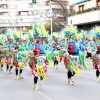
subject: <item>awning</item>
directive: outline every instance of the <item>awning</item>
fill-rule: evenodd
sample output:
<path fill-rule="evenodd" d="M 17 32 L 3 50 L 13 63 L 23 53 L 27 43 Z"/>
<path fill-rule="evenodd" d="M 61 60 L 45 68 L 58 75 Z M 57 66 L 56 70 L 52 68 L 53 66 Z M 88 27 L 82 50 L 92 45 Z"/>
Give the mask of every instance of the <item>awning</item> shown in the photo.
<path fill-rule="evenodd" d="M 70 2 L 70 5 L 75 5 L 85 2 L 90 0 L 72 0 L 74 1 Z"/>

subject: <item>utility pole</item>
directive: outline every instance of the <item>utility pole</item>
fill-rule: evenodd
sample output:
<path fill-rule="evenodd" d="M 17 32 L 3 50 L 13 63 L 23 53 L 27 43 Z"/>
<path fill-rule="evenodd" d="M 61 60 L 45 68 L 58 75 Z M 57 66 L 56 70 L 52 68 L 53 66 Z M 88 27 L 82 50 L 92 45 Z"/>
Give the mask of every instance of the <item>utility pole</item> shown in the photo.
<path fill-rule="evenodd" d="M 52 28 L 53 30 L 52 25 L 52 5 L 51 7 L 52 3 L 51 5 L 51 0 L 50 1 L 50 13 L 51 17 L 50 15 L 51 19 L 50 17 L 51 27 L 51 39 L 53 34 Z"/>

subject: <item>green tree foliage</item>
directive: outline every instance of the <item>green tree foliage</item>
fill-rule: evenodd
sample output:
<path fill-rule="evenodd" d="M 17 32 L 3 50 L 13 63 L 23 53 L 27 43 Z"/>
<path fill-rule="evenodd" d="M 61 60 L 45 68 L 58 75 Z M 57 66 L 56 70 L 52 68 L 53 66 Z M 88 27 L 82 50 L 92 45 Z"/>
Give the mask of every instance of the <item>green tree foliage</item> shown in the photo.
<path fill-rule="evenodd" d="M 48 30 L 50 35 L 51 31 L 51 25 L 49 24 L 45 24 L 44 26 L 47 32 Z"/>
<path fill-rule="evenodd" d="M 64 26 L 60 24 L 59 25 L 55 23 L 54 24 L 53 22 L 52 27 L 53 32 L 59 32 Z M 51 32 L 51 24 L 45 24 L 44 26 L 47 31 L 49 31 L 49 35 Z"/>

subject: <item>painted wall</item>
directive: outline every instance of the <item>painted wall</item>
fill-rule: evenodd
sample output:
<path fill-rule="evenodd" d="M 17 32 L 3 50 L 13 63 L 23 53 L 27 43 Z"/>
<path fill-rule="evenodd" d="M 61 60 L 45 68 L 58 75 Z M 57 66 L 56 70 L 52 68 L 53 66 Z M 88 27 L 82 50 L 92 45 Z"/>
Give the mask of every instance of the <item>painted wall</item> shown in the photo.
<path fill-rule="evenodd" d="M 73 25 L 78 24 L 87 23 L 91 22 L 100 21 L 100 16 L 99 18 L 100 14 L 100 10 L 96 10 L 98 11 L 93 11 L 81 14 L 69 17 L 68 20 L 68 25 L 71 25 L 71 20 L 72 22 Z"/>
<path fill-rule="evenodd" d="M 75 9 L 76 7 L 75 11 L 77 12 L 79 10 L 79 6 L 82 5 L 84 5 L 84 9 L 93 8 L 91 7 L 96 7 L 96 0 L 92 0 L 87 2 L 86 2 L 76 5 Z"/>

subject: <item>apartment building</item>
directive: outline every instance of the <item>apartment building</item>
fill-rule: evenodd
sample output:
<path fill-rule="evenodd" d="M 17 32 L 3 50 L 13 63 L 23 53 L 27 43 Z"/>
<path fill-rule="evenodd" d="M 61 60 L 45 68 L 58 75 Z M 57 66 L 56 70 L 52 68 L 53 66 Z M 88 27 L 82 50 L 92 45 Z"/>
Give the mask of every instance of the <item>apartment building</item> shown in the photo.
<path fill-rule="evenodd" d="M 23 0 L 25 1 L 21 0 L 1 0 L 0 3 L 0 27 L 10 27 L 25 26 L 29 26 L 30 24 L 31 19 L 29 20 L 28 21 L 28 17 L 30 10 L 30 2 L 31 4 L 30 0 Z M 24 19 L 25 17 L 25 21 Z"/>
<path fill-rule="evenodd" d="M 68 19 L 68 25 L 77 25 L 79 29 L 89 29 L 96 25 L 100 25 L 100 0 L 71 0 L 70 3 L 70 13 Z"/>
<path fill-rule="evenodd" d="M 59 3 L 55 2 L 51 0 L 52 1 L 51 6 L 50 8 L 50 2 L 49 0 L 42 0 L 40 1 L 42 2 L 38 2 L 41 0 L 36 0 L 37 1 L 36 3 L 32 3 L 32 0 L 0 0 L 0 27 L 24 27 L 31 26 L 31 25 L 35 20 L 38 23 L 42 21 L 44 23 L 50 22 L 50 16 L 47 15 L 50 13 L 50 9 L 51 7 L 53 12 L 54 13 L 56 14 L 56 18 L 53 17 L 53 21 L 66 24 L 66 20 L 65 16 L 66 17 L 65 13 L 67 4 L 67 1 L 65 0 L 58 0 Z"/>
<path fill-rule="evenodd" d="M 0 27 L 24 27 L 31 26 L 31 25 L 34 21 L 35 20 L 39 21 L 40 17 L 41 19 L 41 3 L 37 2 L 36 4 L 31 2 L 33 1 L 31 0 L 0 0 Z M 45 2 L 44 4 L 42 3 L 43 4 L 42 6 L 45 6 Z M 48 9 L 50 9 L 49 7 Z"/>

